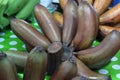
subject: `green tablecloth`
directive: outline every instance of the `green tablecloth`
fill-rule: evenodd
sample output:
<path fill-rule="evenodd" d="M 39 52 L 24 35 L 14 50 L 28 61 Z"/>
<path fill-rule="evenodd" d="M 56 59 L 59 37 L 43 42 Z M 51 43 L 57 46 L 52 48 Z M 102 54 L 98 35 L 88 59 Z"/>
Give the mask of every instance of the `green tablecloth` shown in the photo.
<path fill-rule="evenodd" d="M 2 51 L 7 50 L 16 50 L 25 51 L 26 50 L 25 47 L 24 43 L 19 39 L 17 37 L 9 28 L 8 30 L 2 31 L 0 33 L 0 50 L 4 50 Z M 102 68 L 96 71 L 102 74 L 107 74 L 111 75 L 112 79 L 115 80 L 120 80 L 120 51 L 118 51 L 118 53 L 112 58 L 110 63 Z M 33 22 L 30 24 L 33 26 L 38 30 L 40 31 L 40 28 L 39 30 L 38 25 L 34 19 Z M 96 46 L 100 43 L 98 41 L 94 41 L 93 46 Z M 18 74 L 18 76 L 20 79 L 21 80 L 22 80 L 23 75 L 22 74 Z M 50 80 L 47 78 L 49 78 L 47 75 L 45 80 Z"/>

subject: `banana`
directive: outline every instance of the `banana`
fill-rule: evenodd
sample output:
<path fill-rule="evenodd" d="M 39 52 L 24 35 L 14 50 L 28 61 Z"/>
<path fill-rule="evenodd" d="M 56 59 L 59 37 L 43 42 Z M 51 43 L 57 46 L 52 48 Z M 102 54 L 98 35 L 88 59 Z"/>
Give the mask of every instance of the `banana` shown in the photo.
<path fill-rule="evenodd" d="M 36 47 L 32 49 L 27 59 L 25 68 L 24 73 L 23 80 L 44 80 L 45 75 L 47 68 L 47 63 L 48 59 L 47 58 L 47 54 L 42 47 L 38 46 L 36 46 Z"/>
<path fill-rule="evenodd" d="M 98 46 L 86 49 L 87 50 L 82 50 L 78 52 L 74 53 L 78 58 L 79 59 L 86 64 L 89 68 L 94 69 L 98 69 L 102 67 L 108 63 L 109 61 L 110 63 L 111 58 L 117 53 L 120 48 L 120 32 L 119 32 L 115 30 L 111 31 L 113 32 L 109 32 L 111 33 L 107 35 L 101 42 Z"/>
<path fill-rule="evenodd" d="M 4 12 L 7 7 L 8 3 L 8 0 L 0 0 L 0 29 L 4 29 L 7 25 L 8 27 L 9 21 L 5 16 L 4 18 Z"/>
<path fill-rule="evenodd" d="M 100 15 L 105 12 L 108 8 L 112 1 L 113 0 L 95 0 L 95 1 L 93 5 L 93 6 L 96 10 L 98 14 L 99 15 Z"/>
<path fill-rule="evenodd" d="M 66 5 L 64 9 L 63 18 L 64 16 L 63 30 L 62 37 L 62 41 L 63 45 L 64 45 L 68 46 L 72 41 L 75 35 L 77 27 L 77 5 L 73 0 L 69 0 Z"/>
<path fill-rule="evenodd" d="M 19 19 L 11 19 L 10 21 L 11 29 L 16 35 L 17 37 L 18 35 L 18 39 L 19 38 L 26 44 L 28 44 L 34 47 L 38 45 L 42 46 L 43 48 L 47 49 L 50 44 L 49 40 L 41 33 L 39 32 L 28 23 L 26 21 Z"/>
<path fill-rule="evenodd" d="M 39 25 L 44 33 L 48 38 L 51 42 L 57 41 L 61 41 L 61 33 L 60 29 L 57 25 L 52 15 L 48 10 L 46 10 L 48 9 L 43 6 L 39 4 L 36 4 L 34 8 L 34 14 L 37 21 Z"/>
<path fill-rule="evenodd" d="M 5 15 L 6 13 L 9 17 L 10 16 L 15 14 L 23 8 L 26 4 L 27 3 L 30 1 L 26 0 L 16 0 L 18 1 L 12 0 L 13 1 L 10 0 L 9 3 L 8 7 L 5 12 Z"/>
<path fill-rule="evenodd" d="M 95 10 L 92 6 L 92 5 L 87 2 L 88 1 L 82 0 L 81 1 L 80 5 L 79 3 L 78 12 L 78 25 L 77 32 L 72 42 L 73 49 L 74 47 L 76 50 L 85 49 L 91 46 L 93 41 L 94 41 L 97 35 L 98 31 L 98 23 L 99 25 L 98 21 L 99 23 L 98 18 L 98 16 Z"/>
<path fill-rule="evenodd" d="M 67 3 L 67 1 L 70 1 L 68 0 L 59 0 L 59 3 L 62 9 L 64 10 L 65 7 Z M 87 1 L 91 4 L 93 4 L 94 0 L 85 0 Z M 74 1 L 78 3 L 76 4 L 80 4 L 81 0 L 75 0 Z"/>
<path fill-rule="evenodd" d="M 118 26 L 116 27 L 104 25 L 100 25 L 99 28 L 100 32 L 104 37 L 110 33 L 111 31 L 116 30 L 120 32 L 120 24 L 118 28 Z"/>
<path fill-rule="evenodd" d="M 9 50 L 5 51 L 2 51 L 9 57 L 7 58 L 11 58 L 15 64 L 16 65 L 21 67 L 25 67 L 27 58 L 28 56 L 28 52 L 17 51 L 13 50 Z"/>
<path fill-rule="evenodd" d="M 26 0 L 29 1 L 27 3 L 23 8 L 23 9 L 18 12 L 15 17 L 21 19 L 26 19 L 32 14 L 35 4 L 39 4 L 40 2 L 40 0 L 28 0 L 30 1 Z"/>
<path fill-rule="evenodd" d="M 63 14 L 62 13 L 58 11 L 54 11 L 52 14 L 56 22 L 60 28 L 63 28 Z"/>
<path fill-rule="evenodd" d="M 72 80 L 111 80 L 111 77 L 109 75 L 105 75 L 97 73 L 98 72 L 93 71 L 86 66 L 81 60 L 77 59 L 76 61 L 77 67 L 77 76 L 72 79 Z M 85 79 L 83 79 L 83 78 L 84 78 Z"/>
<path fill-rule="evenodd" d="M 104 13 L 100 16 L 99 21 L 100 19 L 100 24 L 110 23 L 115 24 L 119 22 L 120 22 L 120 3 L 118 3 L 118 4 Z"/>
<path fill-rule="evenodd" d="M 55 71 L 51 77 L 50 80 L 70 80 L 74 77 L 76 76 L 77 72 L 77 70 L 76 63 L 72 62 L 68 60 L 65 61 L 60 64 L 60 65 Z"/>
<path fill-rule="evenodd" d="M 15 64 L 9 59 L 8 58 L 6 54 L 2 52 L 0 52 L 0 80 L 18 80 L 17 76 L 17 72 L 15 66 Z"/>
<path fill-rule="evenodd" d="M 59 3 L 62 9 L 64 10 L 64 8 L 68 0 L 59 0 Z"/>

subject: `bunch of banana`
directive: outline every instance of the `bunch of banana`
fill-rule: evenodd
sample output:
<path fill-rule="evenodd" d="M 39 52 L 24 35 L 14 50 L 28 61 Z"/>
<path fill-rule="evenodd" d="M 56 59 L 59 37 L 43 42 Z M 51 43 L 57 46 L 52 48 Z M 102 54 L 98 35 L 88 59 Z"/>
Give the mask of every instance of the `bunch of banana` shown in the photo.
<path fill-rule="evenodd" d="M 99 25 L 102 26 L 108 26 L 112 27 L 119 23 L 120 23 L 120 15 L 119 17 L 120 13 L 120 3 L 119 3 L 115 6 L 114 6 L 111 8 L 109 7 L 113 0 L 85 0 L 88 1 L 91 5 L 92 3 L 92 5 L 95 9 L 99 17 Z M 54 13 L 53 14 L 54 17 L 57 23 L 61 25 L 60 26 L 62 29 L 64 25 L 62 24 L 64 24 L 63 17 L 64 17 L 62 12 L 58 12 L 58 10 L 56 14 L 56 12 Z M 105 33 L 107 33 L 113 30 L 118 30 L 119 32 L 118 28 L 113 28 L 115 29 L 107 27 L 102 27 L 102 30 L 101 27 L 99 27 L 100 31 L 101 31 L 100 34 L 102 34 L 103 38 L 105 35 L 104 36 L 105 32 L 103 31 L 108 31 Z M 66 5 L 68 0 L 59 0 L 59 4 L 63 11 L 64 13 L 64 9 Z M 81 2 L 81 0 L 74 0 L 79 3 L 76 4 L 80 4 Z M 59 17 L 59 14 L 63 15 Z"/>
<path fill-rule="evenodd" d="M 9 25 L 10 22 L 9 21 L 10 18 L 14 18 L 15 17 L 20 19 L 29 20 L 32 18 L 30 17 L 34 18 L 33 9 L 35 4 L 39 3 L 41 1 L 39 0 L 16 0 L 18 1 L 14 0 L 0 0 L 0 29 L 2 30 Z"/>
<path fill-rule="evenodd" d="M 104 66 L 108 64 L 113 56 L 117 53 L 120 47 L 120 32 L 116 30 L 114 30 L 107 35 L 103 39 L 98 46 L 92 47 L 92 44 L 95 39 L 96 41 L 96 38 L 99 32 L 99 16 L 95 10 L 95 9 L 89 2 L 85 0 L 80 0 L 82 1 L 78 4 L 73 0 L 68 0 L 65 7 L 64 6 L 63 17 L 63 25 L 62 29 L 60 28 L 59 27 L 58 23 L 55 21 L 54 16 L 55 14 L 53 15 L 43 6 L 37 3 L 34 7 L 34 11 L 33 11 L 37 22 L 42 30 L 43 34 L 38 31 L 34 27 L 24 20 L 15 18 L 11 19 L 10 20 L 10 25 L 12 30 L 18 38 L 22 40 L 25 44 L 27 49 L 30 53 L 30 55 L 24 55 L 24 63 L 23 61 L 17 62 L 18 61 L 15 62 L 17 65 L 25 68 L 24 76 L 24 80 L 33 80 L 33 76 L 34 77 L 38 80 L 40 79 L 43 80 L 45 72 L 45 71 L 51 76 L 50 80 L 92 80 L 90 79 L 99 80 L 111 80 L 111 77 L 107 75 L 104 75 L 94 72 L 93 69 L 99 69 Z M 39 49 L 36 49 L 36 46 L 40 46 L 44 49 L 37 50 Z M 45 58 L 38 58 L 38 56 L 42 56 Z M 119 29 L 119 24 L 115 26 Z M 44 53 L 47 53 L 47 59 L 46 57 Z M 33 61 L 37 61 L 38 65 Z M 34 70 L 34 74 L 30 72 Z M 32 53 L 34 52 L 35 49 L 35 54 L 31 54 Z M 18 54 L 22 57 L 23 55 Z M 21 62 L 23 62 L 23 67 L 22 65 Z M 42 64 L 44 63 L 48 65 L 46 65 Z M 41 63 L 38 61 L 41 60 Z M 26 62 L 26 66 L 25 66 L 25 62 Z M 39 69 L 39 71 L 35 70 Z M 11 58 L 15 59 L 14 57 Z M 20 60 L 20 58 L 17 59 Z M 28 57 L 27 59 L 25 58 Z M 39 76 L 37 75 L 40 74 Z"/>

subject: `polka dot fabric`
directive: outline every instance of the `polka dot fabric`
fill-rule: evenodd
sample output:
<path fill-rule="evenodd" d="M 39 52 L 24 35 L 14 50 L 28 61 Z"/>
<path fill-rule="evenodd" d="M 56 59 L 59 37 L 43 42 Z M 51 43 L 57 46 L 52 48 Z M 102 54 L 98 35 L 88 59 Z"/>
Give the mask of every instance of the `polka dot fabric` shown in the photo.
<path fill-rule="evenodd" d="M 9 50 L 16 50 L 25 51 L 26 50 L 25 47 L 24 43 L 10 30 L 6 30 L 2 32 L 0 32 L 0 50 L 4 50 L 2 51 Z M 113 80 L 120 80 L 120 51 L 118 51 L 116 55 L 112 58 L 110 63 L 102 68 L 98 70 L 95 71 L 102 74 L 111 75 L 112 79 Z M 35 20 L 32 20 L 34 21 L 30 24 L 37 29 L 37 30 L 41 32 L 41 29 L 37 27 L 39 27 Z M 93 42 L 93 47 L 99 45 L 99 40 L 98 42 L 97 40 Z M 19 80 L 22 80 L 23 75 L 22 74 L 18 74 L 19 78 Z M 49 80 L 49 76 L 46 76 L 45 80 Z"/>

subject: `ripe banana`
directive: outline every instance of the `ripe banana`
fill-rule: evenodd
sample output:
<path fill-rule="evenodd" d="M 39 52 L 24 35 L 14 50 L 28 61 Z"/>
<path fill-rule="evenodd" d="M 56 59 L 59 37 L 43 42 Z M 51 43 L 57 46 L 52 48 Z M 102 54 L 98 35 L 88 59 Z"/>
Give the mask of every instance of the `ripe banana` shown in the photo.
<path fill-rule="evenodd" d="M 71 62 L 67 60 L 63 62 L 60 64 L 60 65 L 55 71 L 51 77 L 50 80 L 70 80 L 74 77 L 75 77 L 77 73 L 77 69 L 76 64 Z"/>
<path fill-rule="evenodd" d="M 22 8 L 24 9 L 22 9 L 17 13 L 15 17 L 21 19 L 26 19 L 32 14 L 35 4 L 39 4 L 40 2 L 40 0 L 28 0 L 30 1 L 26 0 L 28 1 L 27 4 Z"/>
<path fill-rule="evenodd" d="M 3 52 L 9 57 L 7 58 L 11 58 L 15 64 L 16 65 L 21 67 L 25 67 L 27 58 L 28 56 L 28 52 L 17 51 L 13 50 L 8 50 Z"/>
<path fill-rule="evenodd" d="M 47 68 L 47 63 L 48 59 L 47 58 L 47 54 L 42 47 L 38 46 L 36 46 L 36 47 L 32 49 L 27 59 L 24 73 L 23 80 L 44 80 L 45 75 Z"/>
<path fill-rule="evenodd" d="M 106 10 L 107 10 L 112 1 L 113 0 L 95 0 L 94 4 L 93 5 L 93 6 L 96 10 L 98 14 L 99 15 L 100 15 Z"/>
<path fill-rule="evenodd" d="M 111 80 L 111 77 L 107 75 L 100 74 L 94 71 L 93 71 L 86 66 L 81 60 L 77 59 L 76 61 L 77 67 L 77 76 L 72 79 L 72 80 Z M 83 79 L 83 78 L 84 78 L 85 79 Z"/>
<path fill-rule="evenodd" d="M 115 27 L 104 25 L 100 25 L 99 28 L 100 32 L 104 37 L 110 33 L 111 31 L 116 30 L 120 32 L 120 24 L 119 27 Z"/>
<path fill-rule="evenodd" d="M 22 9 L 26 4 L 27 3 L 30 1 L 26 0 L 16 0 L 18 1 L 14 0 L 9 0 L 9 3 L 7 8 L 5 12 L 5 14 L 7 14 L 9 16 L 13 15 Z"/>
<path fill-rule="evenodd" d="M 52 14 L 56 22 L 61 29 L 63 28 L 63 14 L 60 12 L 56 11 L 55 10 Z"/>
<path fill-rule="evenodd" d="M 17 72 L 15 66 L 15 64 L 9 59 L 8 58 L 6 54 L 2 52 L 0 52 L 0 80 L 18 80 L 17 76 Z"/>
<path fill-rule="evenodd" d="M 61 33 L 60 29 L 57 25 L 57 24 L 54 19 L 52 15 L 48 10 L 46 10 L 48 9 L 43 6 L 39 4 L 36 4 L 34 8 L 34 14 L 37 21 L 44 34 L 46 35 L 51 42 L 57 41 L 61 41 Z"/>
<path fill-rule="evenodd" d="M 110 35 L 109 33 L 98 46 L 94 47 L 84 50 L 82 50 L 78 52 L 74 53 L 78 58 L 82 61 L 90 68 L 94 69 L 98 69 L 102 67 L 108 63 L 109 61 L 110 63 L 111 58 L 115 55 L 120 48 L 120 32 L 119 32 L 115 30 L 114 29 L 111 33 L 110 31 Z"/>
<path fill-rule="evenodd" d="M 68 0 L 59 0 L 60 5 L 63 10 L 64 10 L 64 8 Z"/>
<path fill-rule="evenodd" d="M 68 0 L 68 1 L 64 9 L 63 17 L 64 17 L 63 29 L 62 38 L 63 45 L 64 45 L 68 46 L 72 41 L 75 35 L 77 26 L 77 3 L 76 5 L 75 1 L 71 0 Z"/>
<path fill-rule="evenodd" d="M 8 1 L 9 0 L 0 0 L 0 29 L 4 29 L 7 25 L 8 27 L 9 21 L 5 16 L 4 18 L 4 12 L 7 7 Z"/>
<path fill-rule="evenodd" d="M 114 24 L 120 22 L 120 3 L 118 3 L 118 4 L 109 10 L 105 12 L 105 13 L 101 15 L 99 19 L 101 24 L 109 23 L 113 23 Z"/>
<path fill-rule="evenodd" d="M 32 45 L 34 47 L 38 45 L 42 46 L 43 48 L 47 49 L 50 44 L 49 40 L 41 33 L 39 32 L 28 23 L 26 21 L 19 19 L 11 19 L 10 21 L 11 29 L 16 35 L 17 37 L 18 35 L 18 39 L 19 38 L 26 44 Z"/>
<path fill-rule="evenodd" d="M 90 4 L 86 1 L 85 0 L 81 0 L 81 3 L 79 4 L 78 11 L 78 25 L 77 32 L 74 39 L 73 38 L 72 46 L 76 48 L 75 49 L 79 50 L 81 49 L 85 49 L 91 46 L 93 41 L 94 41 L 97 35 L 98 31 L 98 23 L 99 25 L 98 20 L 98 16 L 91 4 Z"/>

